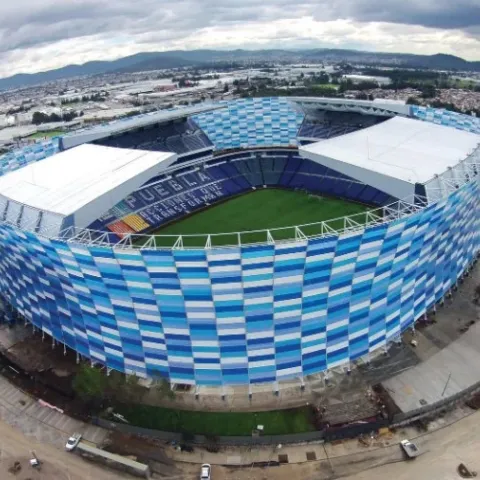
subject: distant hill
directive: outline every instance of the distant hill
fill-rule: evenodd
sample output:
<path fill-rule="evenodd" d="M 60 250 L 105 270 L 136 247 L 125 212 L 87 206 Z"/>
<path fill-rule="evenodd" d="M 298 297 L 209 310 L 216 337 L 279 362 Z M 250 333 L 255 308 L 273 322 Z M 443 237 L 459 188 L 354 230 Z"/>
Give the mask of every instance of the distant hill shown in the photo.
<path fill-rule="evenodd" d="M 320 62 L 324 61 L 337 62 L 345 61 L 349 63 L 446 70 L 480 71 L 480 62 L 469 62 L 457 56 L 443 54 L 431 55 L 418 55 L 398 53 L 384 53 L 334 49 L 285 50 L 280 49 L 258 50 L 253 51 L 237 49 L 228 51 L 218 50 L 204 50 L 157 52 L 140 53 L 111 61 L 94 61 L 79 65 L 69 65 L 58 69 L 32 74 L 19 74 L 6 78 L 0 79 L 0 90 L 35 85 L 56 80 L 88 75 L 93 75 L 116 72 L 133 72 L 175 68 L 184 66 L 205 65 L 221 62 L 269 61 L 286 62 Z"/>
<path fill-rule="evenodd" d="M 352 63 L 381 64 L 387 66 L 391 66 L 417 68 L 426 68 L 440 70 L 480 71 L 480 62 L 470 62 L 456 56 L 444 54 L 428 55 L 421 55 L 397 53 L 370 52 L 350 50 L 323 49 L 319 50 L 311 50 L 303 52 L 305 57 L 313 60 L 334 61 L 344 61 Z"/>
<path fill-rule="evenodd" d="M 124 71 L 128 72 L 142 71 L 142 65 L 146 66 L 145 70 L 175 68 L 192 65 L 193 62 L 175 57 L 171 55 L 166 55 L 159 53 L 148 53 L 137 54 L 112 61 L 94 61 L 79 65 L 70 65 L 57 69 L 31 74 L 19 74 L 6 78 L 0 79 L 0 90 L 37 85 L 43 83 L 64 79 L 82 76 Z M 148 67 L 149 61 L 151 65 Z"/>

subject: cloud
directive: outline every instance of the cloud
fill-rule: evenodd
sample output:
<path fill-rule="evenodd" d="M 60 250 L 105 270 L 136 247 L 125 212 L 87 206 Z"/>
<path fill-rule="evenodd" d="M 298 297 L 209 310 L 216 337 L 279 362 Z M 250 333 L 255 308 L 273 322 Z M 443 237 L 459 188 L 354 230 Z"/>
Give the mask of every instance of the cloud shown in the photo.
<path fill-rule="evenodd" d="M 415 25 L 443 29 L 465 28 L 480 25 L 480 2 L 476 0 L 403 0 L 399 1 L 385 0 L 356 0 L 352 2 L 348 0 L 339 0 L 336 4 L 351 18 L 366 22 L 386 22 L 410 25 Z"/>
<path fill-rule="evenodd" d="M 295 4 L 288 0 L 271 0 L 262 4 L 255 0 L 170 0 L 117 0 L 113 2 L 101 2 L 93 0 L 17 0 L 0 4 L 0 76 L 23 71 L 37 71 L 95 59 L 111 59 L 127 54 L 144 51 L 208 47 L 223 48 L 257 48 L 266 46 L 289 47 L 343 47 L 387 51 L 403 51 L 415 53 L 436 53 L 440 51 L 460 55 L 470 59 L 480 59 L 480 0 L 354 0 L 300 0 Z"/>

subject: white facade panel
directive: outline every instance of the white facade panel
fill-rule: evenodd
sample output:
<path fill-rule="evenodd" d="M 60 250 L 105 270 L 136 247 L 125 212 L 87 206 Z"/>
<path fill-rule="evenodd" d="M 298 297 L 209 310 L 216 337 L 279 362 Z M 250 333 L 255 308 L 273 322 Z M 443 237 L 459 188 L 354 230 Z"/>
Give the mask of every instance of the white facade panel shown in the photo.
<path fill-rule="evenodd" d="M 31 207 L 25 206 L 23 210 L 20 222 L 20 227 L 27 230 L 31 230 L 35 228 L 38 222 L 39 218 L 41 212 L 37 209 Z"/>

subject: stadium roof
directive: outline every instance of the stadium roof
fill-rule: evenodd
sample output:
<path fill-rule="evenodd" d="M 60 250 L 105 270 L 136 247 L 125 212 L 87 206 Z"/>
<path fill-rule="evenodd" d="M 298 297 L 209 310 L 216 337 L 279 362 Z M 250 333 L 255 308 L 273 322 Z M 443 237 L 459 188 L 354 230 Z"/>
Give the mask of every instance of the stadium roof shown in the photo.
<path fill-rule="evenodd" d="M 224 105 L 198 105 L 172 110 L 162 110 L 114 121 L 109 123 L 78 131 L 65 136 L 61 140 L 61 149 L 66 150 L 72 148 L 81 144 L 91 142 L 124 132 L 159 123 L 163 123 L 183 118 L 219 108 L 224 108 Z"/>
<path fill-rule="evenodd" d="M 340 98 L 304 97 L 289 97 L 289 101 L 299 105 L 303 110 L 307 111 L 310 109 L 319 109 L 339 111 L 350 111 L 385 116 L 391 116 L 395 114 L 408 115 L 410 107 L 403 101 L 387 99 L 363 100 Z"/>
<path fill-rule="evenodd" d="M 480 137 L 475 134 L 440 125 L 402 117 L 394 117 L 380 124 L 345 135 L 303 146 L 300 150 L 303 156 L 377 188 L 398 198 L 406 198 L 414 192 L 416 184 L 426 184 L 463 160 L 478 146 Z"/>
<path fill-rule="evenodd" d="M 18 216 L 28 212 L 29 225 L 21 225 L 27 228 L 42 220 L 64 228 L 68 226 L 84 227 L 88 225 L 144 183 L 170 166 L 177 158 L 176 154 L 168 152 L 157 152 L 123 149 L 86 144 L 63 152 L 0 177 L 0 196 L 7 201 L 7 220 L 24 223 Z M 27 206 L 25 213 L 18 209 L 18 204 Z M 68 225 L 63 221 L 69 216 Z"/>

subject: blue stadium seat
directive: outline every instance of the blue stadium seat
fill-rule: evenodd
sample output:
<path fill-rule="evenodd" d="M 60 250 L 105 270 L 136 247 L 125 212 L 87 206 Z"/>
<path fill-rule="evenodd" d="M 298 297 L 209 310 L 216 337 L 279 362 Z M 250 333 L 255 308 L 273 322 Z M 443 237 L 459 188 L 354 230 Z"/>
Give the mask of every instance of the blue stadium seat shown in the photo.
<path fill-rule="evenodd" d="M 182 155 L 207 148 L 213 148 L 213 145 L 206 135 L 195 123 L 192 119 L 187 119 L 186 121 L 167 124 L 158 126 L 143 128 L 136 131 L 128 132 L 120 135 L 99 140 L 94 143 L 102 145 L 122 148 L 139 149 L 154 151 L 170 151 Z"/>
<path fill-rule="evenodd" d="M 141 233 L 140 229 L 157 228 L 161 225 L 228 197 L 265 185 L 304 190 L 321 195 L 343 198 L 375 206 L 383 205 L 392 200 L 388 195 L 370 186 L 362 184 L 343 174 L 289 152 L 267 152 L 253 155 L 249 152 L 240 152 L 229 156 L 224 160 L 216 159 L 207 165 L 193 168 L 188 166 L 169 177 L 157 176 L 113 207 L 98 220 L 92 224 L 92 228 L 103 230 L 130 215 L 126 222 L 131 224 Z"/>

